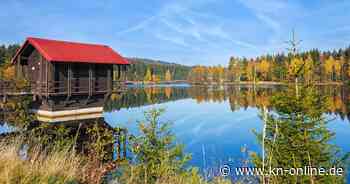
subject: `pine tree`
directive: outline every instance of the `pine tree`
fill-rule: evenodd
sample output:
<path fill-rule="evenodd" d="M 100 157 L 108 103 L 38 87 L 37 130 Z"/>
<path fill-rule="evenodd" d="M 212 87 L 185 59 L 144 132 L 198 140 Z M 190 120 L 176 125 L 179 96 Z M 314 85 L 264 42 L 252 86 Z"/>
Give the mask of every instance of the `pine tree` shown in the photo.
<path fill-rule="evenodd" d="M 298 95 L 294 89 L 289 89 L 276 94 L 272 98 L 272 105 L 275 111 L 270 113 L 262 112 L 265 125 L 264 132 L 259 133 L 255 132 L 258 139 L 263 146 L 263 150 L 264 155 L 259 155 L 256 153 L 252 153 L 253 162 L 257 167 L 274 168 L 302 168 L 307 167 L 320 168 L 345 167 L 343 158 L 336 156 L 337 148 L 329 143 L 334 134 L 328 129 L 323 114 L 327 105 L 322 95 L 312 86 L 302 86 Z M 341 176 L 319 175 L 290 175 L 270 175 L 263 179 L 270 183 L 276 184 L 281 183 L 344 183 L 346 178 Z"/>
<path fill-rule="evenodd" d="M 135 178 L 136 182 L 142 181 L 142 183 L 153 183 L 165 175 L 169 176 L 169 174 L 181 174 L 186 172 L 185 165 L 190 158 L 190 155 L 185 154 L 183 149 L 184 145 L 175 143 L 175 136 L 171 133 L 170 128 L 170 124 L 159 120 L 160 115 L 164 112 L 164 109 L 152 109 L 149 111 L 145 112 L 145 122 L 140 122 L 139 125 L 140 135 L 136 137 L 132 137 L 130 140 L 131 145 L 133 146 L 131 150 L 135 156 L 136 160 L 136 164 L 133 171 L 134 177 L 138 177 L 140 178 Z"/>

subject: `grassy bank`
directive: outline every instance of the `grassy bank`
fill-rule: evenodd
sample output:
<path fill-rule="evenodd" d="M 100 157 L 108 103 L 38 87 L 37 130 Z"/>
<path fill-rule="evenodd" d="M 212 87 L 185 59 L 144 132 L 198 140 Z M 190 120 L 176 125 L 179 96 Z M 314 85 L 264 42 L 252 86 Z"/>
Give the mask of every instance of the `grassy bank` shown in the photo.
<path fill-rule="evenodd" d="M 88 179 L 98 175 L 97 173 L 91 175 L 89 171 L 90 165 L 84 156 L 80 155 L 69 149 L 56 149 L 49 151 L 44 151 L 38 146 L 24 152 L 23 141 L 18 138 L 9 142 L 5 141 L 0 142 L 0 184 L 32 184 L 36 183 L 45 184 L 92 184 L 98 182 Z M 201 176 L 196 169 L 185 171 L 187 172 L 176 172 L 172 169 L 154 170 L 160 174 L 154 181 L 152 181 L 145 179 L 145 172 L 140 166 L 127 163 L 119 165 L 116 171 L 121 172 L 121 177 L 111 179 L 109 182 L 131 184 L 143 184 L 147 183 L 152 184 L 221 184 L 229 184 L 230 182 L 221 178 L 217 178 L 210 182 L 206 182 Z M 101 181 L 97 183 L 105 183 L 107 181 Z M 160 169 L 164 166 L 159 165 Z"/>
<path fill-rule="evenodd" d="M 19 137 L 14 139 L 0 142 L 0 183 L 5 183 L 9 184 L 16 183 L 22 184 L 43 183 L 55 183 L 59 184 L 68 183 L 78 183 L 83 181 L 81 173 L 84 169 L 83 159 L 78 155 L 68 149 L 54 149 L 50 151 L 46 150 L 47 151 L 42 150 L 39 145 L 33 147 L 29 150 L 27 150 L 23 140 Z"/>

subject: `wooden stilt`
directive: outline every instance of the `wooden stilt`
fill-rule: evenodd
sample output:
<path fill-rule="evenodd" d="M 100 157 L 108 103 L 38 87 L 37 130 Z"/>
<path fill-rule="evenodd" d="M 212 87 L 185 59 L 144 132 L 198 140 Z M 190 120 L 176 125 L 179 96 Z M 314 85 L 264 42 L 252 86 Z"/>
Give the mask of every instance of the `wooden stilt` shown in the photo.
<path fill-rule="evenodd" d="M 6 103 L 7 101 L 7 96 L 5 92 L 3 95 L 3 103 Z"/>
<path fill-rule="evenodd" d="M 48 72 L 49 66 L 48 68 L 49 63 L 47 62 L 45 62 L 45 82 L 46 88 L 45 93 L 46 91 L 46 97 L 50 96 L 49 95 L 49 83 L 48 76 Z"/>
<path fill-rule="evenodd" d="M 67 106 L 71 96 L 72 91 L 71 93 L 72 86 L 71 81 L 72 76 L 72 72 L 71 65 L 69 64 L 67 64 L 67 70 L 68 68 L 67 77 L 67 96 L 64 102 L 64 106 Z"/>
<path fill-rule="evenodd" d="M 72 86 L 71 81 L 72 83 L 71 79 L 72 77 L 72 73 L 71 64 L 68 64 L 68 69 L 67 76 L 68 74 L 67 79 L 67 96 L 69 96 L 70 98 L 71 94 Z"/>

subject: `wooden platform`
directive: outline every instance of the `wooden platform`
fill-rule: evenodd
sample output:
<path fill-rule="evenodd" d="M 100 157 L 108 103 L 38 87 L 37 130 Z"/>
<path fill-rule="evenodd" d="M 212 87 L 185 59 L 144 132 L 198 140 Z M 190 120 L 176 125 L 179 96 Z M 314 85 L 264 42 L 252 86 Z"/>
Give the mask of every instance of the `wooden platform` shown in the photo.
<path fill-rule="evenodd" d="M 80 120 L 97 118 L 101 118 L 102 116 L 103 111 L 103 107 L 94 107 L 90 108 L 85 108 L 73 110 L 52 111 L 42 110 L 31 110 L 36 116 L 39 121 L 46 122 L 50 122 L 54 123 L 55 122 L 63 122 L 67 121 Z"/>

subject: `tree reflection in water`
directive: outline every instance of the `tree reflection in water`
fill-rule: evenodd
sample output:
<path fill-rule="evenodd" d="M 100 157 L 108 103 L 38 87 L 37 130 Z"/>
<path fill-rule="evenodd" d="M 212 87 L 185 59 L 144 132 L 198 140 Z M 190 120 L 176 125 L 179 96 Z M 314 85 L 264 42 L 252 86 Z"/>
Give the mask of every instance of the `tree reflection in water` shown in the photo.
<path fill-rule="evenodd" d="M 157 87 L 135 88 L 131 88 L 125 93 L 121 95 L 113 95 L 111 99 L 105 103 L 104 111 L 108 112 L 125 108 L 129 108 L 178 100 L 191 98 L 196 100 L 197 103 L 208 102 L 223 102 L 228 100 L 232 111 L 235 111 L 241 108 L 256 107 L 260 109 L 265 106 L 269 109 L 273 108 L 273 104 L 271 104 L 272 97 L 277 93 L 283 91 L 288 91 L 288 86 L 264 86 L 254 87 L 251 85 L 233 85 L 231 86 L 202 86 L 180 87 Z M 349 110 L 350 108 L 350 89 L 345 87 L 332 85 L 333 86 L 315 86 L 314 89 L 321 95 L 323 100 L 328 104 L 323 110 L 323 113 L 328 114 L 334 114 L 340 117 L 342 120 L 347 119 L 349 120 L 350 116 Z"/>
<path fill-rule="evenodd" d="M 337 167 L 346 167 L 345 156 L 338 148 L 330 143 L 335 134 L 326 127 L 329 120 L 329 115 L 338 115 L 342 120 L 349 119 L 350 97 L 349 89 L 341 86 L 308 86 L 300 88 L 297 97 L 294 89 L 287 86 L 258 86 L 260 87 L 232 85 L 234 86 L 194 86 L 183 88 L 158 87 L 138 88 L 132 88 L 124 95 L 117 100 L 106 103 L 107 111 L 124 108 L 134 107 L 183 99 L 194 99 L 197 103 L 212 102 L 229 102 L 232 111 L 254 107 L 263 112 L 265 106 L 268 112 L 267 115 L 264 149 L 265 156 L 264 163 L 265 167 L 275 167 L 294 168 L 307 166 L 328 168 Z M 272 183 L 341 183 L 345 182 L 344 177 L 322 176 L 272 176 L 264 178 L 265 182 Z M 261 156 L 263 156 L 252 152 L 251 157 L 255 166 L 261 167 L 263 162 Z M 257 139 L 262 143 L 262 132 L 255 132 Z"/>

